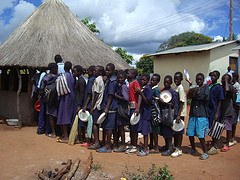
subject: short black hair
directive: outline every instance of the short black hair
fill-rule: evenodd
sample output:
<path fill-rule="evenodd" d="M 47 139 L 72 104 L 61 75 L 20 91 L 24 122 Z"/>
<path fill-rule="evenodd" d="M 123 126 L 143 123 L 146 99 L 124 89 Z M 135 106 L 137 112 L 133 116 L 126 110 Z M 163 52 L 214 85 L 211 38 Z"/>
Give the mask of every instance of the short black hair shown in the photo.
<path fill-rule="evenodd" d="M 53 69 L 58 68 L 57 64 L 55 63 L 49 63 L 48 66 L 48 70 L 52 71 Z"/>
<path fill-rule="evenodd" d="M 63 61 L 61 56 L 62 55 L 58 54 L 54 56 L 56 57 L 54 58 L 56 63 L 59 63 Z"/>
<path fill-rule="evenodd" d="M 65 61 L 64 68 L 67 72 L 68 71 L 71 69 L 72 69 L 72 63 L 69 61 L 67 61 L 66 63 Z"/>
<path fill-rule="evenodd" d="M 232 78 L 232 76 L 228 74 L 224 74 L 223 76 L 229 76 L 229 82 L 231 82 Z"/>
<path fill-rule="evenodd" d="M 182 72 L 179 71 L 175 73 L 174 76 L 180 75 L 181 79 L 182 80 L 183 80 L 183 76 Z"/>
<path fill-rule="evenodd" d="M 232 75 L 235 79 L 236 77 L 237 82 L 239 78 L 239 77 L 238 73 L 234 72 Z"/>
<path fill-rule="evenodd" d="M 144 74 L 140 76 L 142 77 L 146 77 L 149 82 L 150 78 L 150 75 L 148 74 Z"/>
<path fill-rule="evenodd" d="M 169 79 L 172 83 L 172 76 L 170 75 L 166 75 L 164 79 Z"/>
<path fill-rule="evenodd" d="M 104 75 L 104 67 L 102 66 L 98 66 L 100 65 L 96 66 L 96 68 L 98 68 L 101 73 L 101 75 Z"/>
<path fill-rule="evenodd" d="M 114 71 L 115 69 L 115 65 L 113 63 L 109 63 L 105 66 L 111 67 L 109 68 Z"/>
<path fill-rule="evenodd" d="M 119 71 L 117 75 L 117 76 L 122 75 L 125 79 L 127 77 L 127 73 L 124 71 Z"/>
<path fill-rule="evenodd" d="M 201 76 L 204 80 L 204 74 L 203 73 L 199 73 L 195 76 L 198 77 L 196 76 Z"/>
<path fill-rule="evenodd" d="M 134 77 L 135 79 L 138 75 L 138 71 L 135 69 L 129 69 L 128 72 L 130 72 Z"/>
<path fill-rule="evenodd" d="M 78 65 L 75 65 L 74 67 L 81 75 L 83 73 L 83 69 L 82 66 Z"/>
<path fill-rule="evenodd" d="M 89 71 L 93 72 L 94 71 L 96 66 L 93 66 L 93 65 L 89 67 L 88 70 Z"/>
<path fill-rule="evenodd" d="M 159 74 L 155 73 L 156 74 L 153 74 L 152 78 L 153 76 L 157 77 L 158 81 L 159 82 L 160 82 L 161 76 Z"/>
<path fill-rule="evenodd" d="M 220 75 L 220 72 L 216 70 L 214 71 L 212 71 L 211 74 L 212 76 L 212 73 L 216 73 L 219 79 Z"/>

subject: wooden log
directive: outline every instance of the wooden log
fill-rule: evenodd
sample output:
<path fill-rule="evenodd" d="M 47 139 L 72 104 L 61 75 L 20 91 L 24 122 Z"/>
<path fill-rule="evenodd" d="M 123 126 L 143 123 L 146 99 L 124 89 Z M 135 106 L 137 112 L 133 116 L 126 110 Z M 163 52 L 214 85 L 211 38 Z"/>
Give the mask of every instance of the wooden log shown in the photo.
<path fill-rule="evenodd" d="M 70 180 L 73 176 L 78 168 L 79 165 L 81 161 L 78 157 L 77 159 L 73 166 L 71 166 L 71 168 L 66 178 L 64 179 L 66 180 Z"/>
<path fill-rule="evenodd" d="M 22 76 L 21 76 L 19 67 L 16 67 L 17 72 L 18 76 L 18 84 L 17 99 L 17 105 L 18 121 L 18 128 L 21 129 L 22 127 L 22 119 L 20 109 L 20 98 L 22 87 Z"/>
<path fill-rule="evenodd" d="M 81 178 L 83 180 L 87 179 L 87 178 L 91 171 L 91 166 L 93 162 L 93 158 L 92 153 L 91 151 L 90 154 L 87 160 L 85 170 L 84 169 L 83 174 Z"/>
<path fill-rule="evenodd" d="M 44 170 L 43 168 L 38 174 L 38 177 L 42 180 L 48 180 L 50 179 L 43 174 Z"/>
<path fill-rule="evenodd" d="M 53 179 L 55 180 L 59 180 L 64 174 L 68 173 L 70 169 L 72 164 L 72 160 L 70 159 L 68 159 L 68 161 L 66 165 L 59 171 L 58 170 L 57 176 Z"/>

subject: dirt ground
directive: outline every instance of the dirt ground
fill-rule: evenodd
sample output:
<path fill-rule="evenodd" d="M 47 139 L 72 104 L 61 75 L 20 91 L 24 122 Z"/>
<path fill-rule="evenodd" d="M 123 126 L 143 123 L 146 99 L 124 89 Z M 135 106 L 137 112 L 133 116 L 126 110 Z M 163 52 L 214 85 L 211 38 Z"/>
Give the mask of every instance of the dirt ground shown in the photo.
<path fill-rule="evenodd" d="M 38 179 L 36 174 L 43 168 L 46 170 L 54 170 L 56 167 L 61 168 L 61 163 L 65 161 L 66 162 L 68 158 L 72 158 L 74 160 L 78 157 L 82 160 L 81 163 L 84 164 L 90 152 L 88 149 L 78 144 L 73 146 L 66 144 L 57 143 L 56 139 L 50 138 L 44 135 L 36 135 L 36 127 L 24 127 L 20 129 L 8 126 L 5 124 L 0 124 L 0 179 L 4 180 L 13 179 L 29 180 L 34 179 Z M 225 153 L 221 152 L 217 155 L 210 156 L 209 160 L 202 161 L 198 159 L 201 152 L 199 141 L 197 139 L 197 149 L 199 153 L 192 155 L 184 154 L 178 158 L 164 157 L 159 154 L 155 154 L 144 157 L 139 157 L 135 155 L 127 155 L 123 153 L 117 154 L 118 153 L 103 154 L 93 151 L 93 163 L 101 165 L 101 168 L 98 173 L 92 173 L 91 179 L 120 179 L 125 172 L 137 172 L 137 168 L 140 167 L 146 171 L 154 164 L 161 167 L 167 164 L 175 179 L 232 179 L 230 180 L 239 179 L 240 175 L 240 155 L 239 151 L 240 147 L 240 139 L 239 134 L 240 128 L 238 125 L 237 136 L 238 144 L 232 147 L 230 151 Z M 184 135 L 182 151 L 184 152 L 189 149 L 189 143 L 188 138 Z M 159 142 L 160 146 L 164 145 L 164 141 L 160 137 Z"/>

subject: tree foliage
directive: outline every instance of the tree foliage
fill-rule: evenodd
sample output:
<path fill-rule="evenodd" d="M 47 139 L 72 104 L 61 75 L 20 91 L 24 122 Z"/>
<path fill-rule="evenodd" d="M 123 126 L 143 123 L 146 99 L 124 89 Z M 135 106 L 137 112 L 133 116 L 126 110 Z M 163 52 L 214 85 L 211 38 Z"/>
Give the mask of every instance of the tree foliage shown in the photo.
<path fill-rule="evenodd" d="M 126 50 L 121 48 L 122 47 L 118 47 L 115 49 L 115 53 L 116 51 L 128 64 L 132 64 L 134 59 L 133 57 L 134 56 L 128 55 Z"/>
<path fill-rule="evenodd" d="M 212 43 L 212 39 L 209 37 L 202 34 L 197 33 L 193 32 L 183 32 L 185 33 L 180 33 L 182 34 L 172 36 L 169 40 L 162 43 L 159 47 L 157 51 L 158 52 L 170 49 L 177 47 L 179 47 L 195 45 L 205 44 Z"/>
<path fill-rule="evenodd" d="M 149 74 L 153 72 L 153 58 L 152 56 L 148 56 L 148 54 L 146 54 L 142 56 L 138 62 L 137 60 L 136 66 L 139 73 L 140 74 L 145 74 L 145 73 Z"/>
<path fill-rule="evenodd" d="M 81 22 L 89 28 L 92 32 L 96 33 L 100 33 L 100 32 L 96 27 L 96 23 L 94 22 L 92 22 L 92 18 L 90 15 L 89 17 L 85 17 L 87 18 L 81 20 Z"/>

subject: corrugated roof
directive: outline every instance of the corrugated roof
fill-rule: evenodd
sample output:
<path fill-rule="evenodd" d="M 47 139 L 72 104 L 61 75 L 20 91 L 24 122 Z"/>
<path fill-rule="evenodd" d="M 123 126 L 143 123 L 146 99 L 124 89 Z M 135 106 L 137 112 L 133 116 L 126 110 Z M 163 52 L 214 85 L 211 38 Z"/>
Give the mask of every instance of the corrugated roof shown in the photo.
<path fill-rule="evenodd" d="M 233 50 L 240 50 L 240 46 L 238 46 L 232 49 Z"/>
<path fill-rule="evenodd" d="M 209 50 L 222 46 L 233 43 L 238 42 L 239 42 L 238 40 L 236 41 L 230 41 L 214 43 L 198 45 L 192 46 L 178 47 L 164 51 L 148 55 L 150 56 L 154 56 L 170 54 L 182 53 L 187 52 L 204 51 Z"/>
<path fill-rule="evenodd" d="M 117 69 L 125 69 L 130 67 L 124 59 L 101 40 L 82 23 L 69 9 L 61 0 L 47 0 L 42 4 L 29 16 L 26 19 L 0 46 L 0 66 L 15 66 L 39 68 L 40 67 L 47 67 L 49 63 L 54 62 L 54 56 L 59 53 L 63 58 L 64 62 L 69 61 L 74 65 L 80 65 L 84 68 L 87 68 L 92 65 L 100 65 L 104 66 L 108 63 L 114 63 Z"/>

